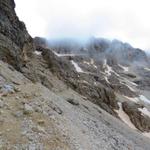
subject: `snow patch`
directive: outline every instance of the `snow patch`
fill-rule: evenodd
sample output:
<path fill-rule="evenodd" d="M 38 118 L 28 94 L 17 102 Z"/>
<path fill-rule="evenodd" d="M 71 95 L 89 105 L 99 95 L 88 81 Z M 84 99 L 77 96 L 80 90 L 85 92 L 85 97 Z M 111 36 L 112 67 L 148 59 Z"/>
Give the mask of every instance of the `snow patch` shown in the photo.
<path fill-rule="evenodd" d="M 105 73 L 109 76 L 111 76 L 112 68 L 108 65 L 107 64 L 107 60 L 105 58 L 104 61 L 103 68 L 105 69 Z"/>
<path fill-rule="evenodd" d="M 83 63 L 89 65 L 89 66 L 92 65 L 96 70 L 97 68 L 98 67 L 94 64 L 94 60 L 92 58 L 90 62 L 86 61 L 83 61 Z"/>
<path fill-rule="evenodd" d="M 130 83 L 129 84 L 135 85 L 133 86 L 138 86 L 136 83 L 132 82 L 127 79 L 123 77 L 120 77 L 122 82 L 123 81 Z"/>
<path fill-rule="evenodd" d="M 54 51 L 53 52 L 54 54 L 59 57 L 67 57 L 72 56 L 73 57 L 77 56 L 81 56 L 85 54 L 60 54 Z"/>
<path fill-rule="evenodd" d="M 100 73 L 104 75 L 107 75 L 105 73 L 99 70 Z"/>
<path fill-rule="evenodd" d="M 54 51 L 54 54 L 59 57 L 72 56 L 77 56 L 74 54 L 59 54 Z"/>
<path fill-rule="evenodd" d="M 94 65 L 94 60 L 92 58 L 90 63 L 93 65 Z"/>
<path fill-rule="evenodd" d="M 119 64 L 119 68 L 120 67 L 126 72 L 130 71 L 129 70 L 129 67 L 126 67 Z"/>
<path fill-rule="evenodd" d="M 39 51 L 35 51 L 33 52 L 37 55 L 41 55 L 43 53 Z"/>
<path fill-rule="evenodd" d="M 81 81 L 86 84 L 90 84 L 86 81 L 85 80 Z"/>
<path fill-rule="evenodd" d="M 77 72 L 83 73 L 83 71 L 79 66 L 77 63 L 72 60 L 71 61 L 71 62 L 74 66 Z"/>
<path fill-rule="evenodd" d="M 105 76 L 104 78 L 106 81 L 106 82 L 110 84 L 109 79 L 108 81 L 108 77 Z"/>
<path fill-rule="evenodd" d="M 95 65 L 92 66 L 96 69 L 97 69 L 97 66 Z"/>
<path fill-rule="evenodd" d="M 120 77 L 120 75 L 113 70 L 112 67 L 111 67 L 107 64 L 107 60 L 105 59 L 104 58 L 103 68 L 105 69 L 105 73 L 109 76 L 111 76 L 111 72 L 113 72 L 116 76 Z"/>
<path fill-rule="evenodd" d="M 111 67 L 107 65 L 107 69 L 106 72 L 110 77 L 112 70 L 112 68 Z"/>
<path fill-rule="evenodd" d="M 124 84 L 124 80 L 121 80 L 120 83 L 128 87 L 132 92 L 136 92 L 132 87 L 125 83 Z"/>
<path fill-rule="evenodd" d="M 123 111 L 122 107 L 122 103 L 119 102 L 118 104 L 119 106 L 119 110 L 115 110 L 118 114 L 118 115 L 123 122 L 125 123 L 131 128 L 136 130 L 136 128 L 132 123 L 128 115 Z"/>
<path fill-rule="evenodd" d="M 147 108 L 143 107 L 145 108 L 138 108 L 138 109 L 142 114 L 147 116 L 150 117 L 150 112 Z"/>
<path fill-rule="evenodd" d="M 150 132 L 143 132 L 142 134 L 147 137 L 150 138 Z"/>
<path fill-rule="evenodd" d="M 146 103 L 150 104 L 150 100 L 145 97 L 146 96 L 140 95 L 140 97 L 139 97 L 141 101 L 145 102 Z"/>
<path fill-rule="evenodd" d="M 144 68 L 145 70 L 150 71 L 150 68 Z"/>
<path fill-rule="evenodd" d="M 137 97 L 133 97 L 135 98 L 125 96 L 123 96 L 129 100 L 131 100 L 131 101 L 136 103 L 139 102 L 139 98 Z"/>
<path fill-rule="evenodd" d="M 84 64 L 90 65 L 90 63 L 86 61 L 83 61 Z"/>
<path fill-rule="evenodd" d="M 95 83 L 94 81 L 94 85 L 97 85 L 96 81 Z"/>
<path fill-rule="evenodd" d="M 97 66 L 95 64 L 93 59 L 91 59 L 91 63 L 90 61 L 91 65 L 93 65 L 94 68 L 97 69 Z"/>
<path fill-rule="evenodd" d="M 130 86 L 126 84 L 123 85 L 126 85 L 131 91 L 135 92 L 135 90 Z"/>
<path fill-rule="evenodd" d="M 150 104 L 150 100 L 145 97 L 146 96 L 140 95 L 139 97 L 135 97 L 135 98 L 124 96 L 126 98 L 132 101 L 137 103 L 138 102 L 141 100 L 142 101 L 148 104 Z"/>
<path fill-rule="evenodd" d="M 126 79 L 127 82 L 135 86 L 139 86 L 137 84 Z"/>

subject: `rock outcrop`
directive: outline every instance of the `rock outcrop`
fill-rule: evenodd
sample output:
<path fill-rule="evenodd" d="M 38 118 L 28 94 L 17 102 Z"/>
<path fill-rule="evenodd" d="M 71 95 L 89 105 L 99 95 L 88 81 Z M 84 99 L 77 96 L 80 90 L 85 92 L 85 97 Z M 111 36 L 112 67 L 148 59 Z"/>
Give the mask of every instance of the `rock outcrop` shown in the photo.
<path fill-rule="evenodd" d="M 33 49 L 34 51 L 33 41 L 31 37 L 28 33 L 26 29 L 25 25 L 23 22 L 19 21 L 18 16 L 17 18 L 14 8 L 15 10 L 15 5 L 14 0 L 1 0 L 0 3 L 0 59 L 12 65 L 18 69 L 18 70 L 21 69 L 21 66 L 28 61 L 28 57 L 31 57 L 32 53 Z"/>
<path fill-rule="evenodd" d="M 10 69 L 8 64 L 4 63 L 0 61 L 0 82 L 4 82 L 0 85 L 6 90 L 0 91 L 0 149 L 5 150 L 5 149 L 18 150 L 26 149 L 31 150 L 77 150 L 81 149 L 86 150 L 109 150 L 113 149 L 118 150 L 122 149 L 125 150 L 131 149 L 142 150 L 149 150 L 149 140 L 143 137 L 138 133 L 128 128 L 120 121 L 107 113 L 90 102 L 83 99 L 82 96 L 70 89 L 63 89 L 63 91 L 55 93 L 39 83 L 34 83 L 29 80 L 21 73 Z M 72 97 L 76 99 L 76 101 L 71 101 Z M 61 86 L 60 81 L 59 83 L 58 90 Z M 51 79 L 55 78 L 53 76 Z"/>
<path fill-rule="evenodd" d="M 74 70 L 73 65 L 68 61 L 66 59 L 57 57 L 50 49 L 44 49 L 44 47 L 42 53 L 43 57 L 48 64 L 51 71 L 58 76 L 58 78 L 65 82 L 66 84 L 74 90 L 78 92 L 82 95 L 88 98 L 89 100 L 98 105 L 102 108 L 104 109 L 111 114 L 115 115 L 115 111 L 114 113 L 113 109 L 118 109 L 118 106 L 117 101 L 116 101 L 114 92 L 109 88 L 104 87 L 102 84 L 97 85 L 85 83 L 82 82 L 85 81 L 93 80 L 94 83 L 94 76 L 92 75 L 85 75 L 87 74 L 81 75 L 83 74 L 78 73 Z"/>
<path fill-rule="evenodd" d="M 105 54 L 103 55 L 108 55 L 115 58 L 119 62 L 127 64 L 140 61 L 140 62 L 145 63 L 149 62 L 148 61 L 148 58 L 144 51 L 141 51 L 143 50 L 137 48 L 133 48 L 132 46 L 127 43 L 124 43 L 118 40 L 108 41 L 110 40 L 104 39 L 99 38 L 101 39 L 92 38 L 89 42 L 87 47 L 91 55 L 96 55 L 96 57 L 98 53 Z"/>
<path fill-rule="evenodd" d="M 36 49 L 40 49 L 40 47 L 42 47 L 46 48 L 48 46 L 47 41 L 45 38 L 37 37 L 34 38 L 34 44 L 35 42 Z"/>
<path fill-rule="evenodd" d="M 145 132 L 150 132 L 150 118 L 148 116 L 142 115 L 143 114 L 139 111 L 139 107 L 140 108 L 144 107 L 140 105 L 135 103 L 129 102 L 124 102 L 122 105 L 123 109 L 128 115 L 130 118 L 130 119 L 137 129 L 138 128 L 140 131 Z"/>

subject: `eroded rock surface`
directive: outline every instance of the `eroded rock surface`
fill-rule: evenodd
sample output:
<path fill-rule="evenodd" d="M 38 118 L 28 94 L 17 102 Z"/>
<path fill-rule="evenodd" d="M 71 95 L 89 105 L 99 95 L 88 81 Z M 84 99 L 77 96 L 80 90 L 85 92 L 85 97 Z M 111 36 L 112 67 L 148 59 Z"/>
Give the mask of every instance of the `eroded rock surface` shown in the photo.
<path fill-rule="evenodd" d="M 21 69 L 21 66 L 28 61 L 28 57 L 31 57 L 32 51 L 34 50 L 33 41 L 31 37 L 28 33 L 26 29 L 25 25 L 23 22 L 19 21 L 18 16 L 17 18 L 14 8 L 15 10 L 15 5 L 14 0 L 1 0 L 0 3 L 0 59 L 12 65 L 18 69 Z"/>
<path fill-rule="evenodd" d="M 142 114 L 139 110 L 139 108 L 143 108 L 143 106 L 141 106 L 141 105 L 130 102 L 124 102 L 122 105 L 123 109 L 128 115 L 130 118 L 130 119 L 135 126 L 135 127 L 144 132 L 150 132 L 150 118 L 147 116 Z"/>

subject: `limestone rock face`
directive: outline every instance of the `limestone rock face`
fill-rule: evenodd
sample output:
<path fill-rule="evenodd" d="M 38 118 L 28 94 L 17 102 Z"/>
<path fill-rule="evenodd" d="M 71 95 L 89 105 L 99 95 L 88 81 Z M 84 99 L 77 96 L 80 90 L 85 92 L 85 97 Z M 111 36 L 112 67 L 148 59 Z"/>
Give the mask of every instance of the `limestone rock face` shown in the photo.
<path fill-rule="evenodd" d="M 94 38 L 89 42 L 88 47 L 89 50 L 91 55 L 94 55 L 98 53 L 104 53 L 111 56 L 112 57 L 116 58 L 119 62 L 126 63 L 133 63 L 135 61 L 148 62 L 148 57 L 147 57 L 145 52 L 140 49 L 136 48 L 133 48 L 130 44 L 126 43 L 124 43 L 118 40 L 113 40 L 111 43 L 109 40 L 103 39 L 96 39 Z"/>
<path fill-rule="evenodd" d="M 138 104 L 130 102 L 125 102 L 121 105 L 123 106 L 123 110 L 127 113 L 130 118 L 130 119 L 135 126 L 135 127 L 144 132 L 149 132 L 150 130 L 150 118 L 148 116 L 142 115 L 142 113 L 137 109 L 139 108 L 143 107 L 142 106 Z"/>
<path fill-rule="evenodd" d="M 116 101 L 115 96 L 115 95 L 113 91 L 109 88 L 104 87 L 102 84 L 97 85 L 85 83 L 82 82 L 85 81 L 89 81 L 93 79 L 95 77 L 88 75 L 77 74 L 73 68 L 72 64 L 69 63 L 66 59 L 57 57 L 51 50 L 43 48 L 43 49 L 42 53 L 45 60 L 48 63 L 49 67 L 54 74 L 55 74 L 70 87 L 82 95 L 88 98 L 89 100 L 98 105 L 111 114 L 115 115 L 115 111 L 114 113 L 113 109 L 118 109 L 117 99 Z"/>
<path fill-rule="evenodd" d="M 16 15 L 15 10 L 15 5 L 14 0 L 1 0 L 0 3 L 0 59 L 12 65 L 18 69 L 20 69 L 23 64 L 27 61 L 29 56 L 31 56 L 33 49 L 34 51 L 33 41 L 31 37 L 28 33 L 27 31 L 24 23 L 20 21 Z"/>

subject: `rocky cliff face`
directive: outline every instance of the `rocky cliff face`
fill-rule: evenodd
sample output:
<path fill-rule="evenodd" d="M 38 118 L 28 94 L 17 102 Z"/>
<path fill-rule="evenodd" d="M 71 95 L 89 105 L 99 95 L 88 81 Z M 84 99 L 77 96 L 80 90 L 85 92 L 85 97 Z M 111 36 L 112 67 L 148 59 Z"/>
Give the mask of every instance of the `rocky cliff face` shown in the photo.
<path fill-rule="evenodd" d="M 83 45 L 71 46 L 76 43 L 70 43 L 62 41 L 54 44 L 50 44 L 48 48 L 40 47 L 38 43 L 37 47 L 37 51 L 41 51 L 42 56 L 45 60 L 49 68 L 60 80 L 64 81 L 67 85 L 93 103 L 99 106 L 112 115 L 119 117 L 123 120 L 122 116 L 120 116 L 122 109 L 125 114 L 127 114 L 130 119 L 132 124 L 138 129 L 143 132 L 149 132 L 149 118 L 141 113 L 138 109 L 144 108 L 146 105 L 146 111 L 149 107 L 149 100 L 145 97 L 149 98 L 149 94 L 142 98 L 145 93 L 148 93 L 149 85 L 150 71 L 149 73 L 150 69 L 145 67 L 148 65 L 148 60 L 145 52 L 139 49 L 136 49 L 127 44 L 117 41 L 110 42 L 110 41 L 100 39 L 96 39 L 93 41 L 91 41 L 87 44 Z M 133 106 L 130 107 L 130 101 L 133 102 Z M 75 52 L 74 48 L 77 48 Z"/>
<path fill-rule="evenodd" d="M 40 48 L 43 50 L 42 53 L 43 57 L 48 64 L 49 65 L 49 69 L 70 87 L 82 95 L 86 97 L 86 98 L 99 106 L 104 109 L 111 114 L 116 115 L 113 109 L 117 109 L 118 107 L 117 102 L 115 98 L 115 95 L 112 89 L 109 88 L 102 85 L 103 84 L 95 85 L 94 84 L 94 74 L 92 75 L 87 74 L 77 73 L 73 66 L 70 62 L 70 60 L 64 58 L 60 58 L 53 53 L 50 49 L 48 49 Z M 95 78 L 97 77 L 95 74 Z M 83 82 L 84 80 L 85 82 L 85 83 Z"/>
<path fill-rule="evenodd" d="M 30 57 L 34 48 L 33 47 L 32 39 L 30 35 L 29 35 L 23 22 L 19 21 L 18 17 L 17 17 L 14 8 L 15 10 L 15 5 L 14 0 L 1 0 L 0 3 L 0 59 L 2 59 L 4 61 L 9 63 L 14 66 L 18 69 L 20 69 L 23 64 L 28 60 L 28 57 Z"/>
<path fill-rule="evenodd" d="M 114 149 L 119 150 L 127 150 L 131 149 L 142 150 L 149 150 L 149 141 L 143 135 L 150 136 L 150 97 L 149 90 L 150 86 L 149 82 L 150 74 L 150 69 L 148 65 L 143 66 L 132 65 L 133 62 L 141 63 L 147 63 L 147 57 L 144 52 L 139 49 L 133 49 L 130 45 L 117 41 L 110 42 L 104 39 L 91 39 L 86 43 L 74 42 L 68 39 L 64 41 L 52 41 L 48 46 L 46 40 L 38 37 L 33 40 L 26 30 L 24 23 L 19 20 L 15 12 L 15 4 L 13 0 L 1 0 L 0 3 L 0 91 L 0 149 L 12 149 L 16 150 L 25 149 L 34 150 L 32 149 L 47 150 L 51 149 L 56 150 L 97 150 L 101 149 L 106 150 Z"/>

